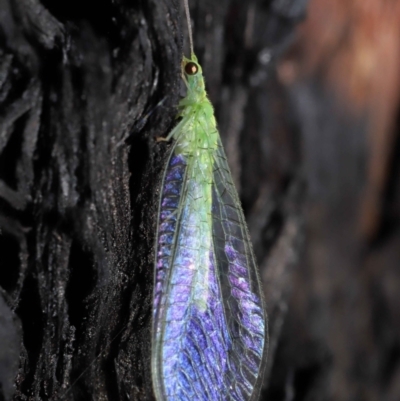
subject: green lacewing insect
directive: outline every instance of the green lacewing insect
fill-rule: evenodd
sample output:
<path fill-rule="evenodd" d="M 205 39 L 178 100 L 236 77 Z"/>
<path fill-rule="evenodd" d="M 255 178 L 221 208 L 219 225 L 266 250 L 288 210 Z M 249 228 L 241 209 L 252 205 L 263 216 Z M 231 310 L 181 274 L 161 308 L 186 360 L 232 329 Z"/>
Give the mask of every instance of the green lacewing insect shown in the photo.
<path fill-rule="evenodd" d="M 155 280 L 153 307 L 151 370 L 154 391 L 157 401 L 188 400 L 258 400 L 267 351 L 267 322 L 260 281 L 248 231 L 238 195 L 235 189 L 217 128 L 213 108 L 207 96 L 201 67 L 193 51 L 192 37 L 188 4 L 185 0 L 185 9 L 188 22 L 191 56 L 182 60 L 182 76 L 187 88 L 187 94 L 179 103 L 179 122 L 164 140 L 173 140 L 172 150 L 164 171 L 160 197 L 156 245 Z"/>

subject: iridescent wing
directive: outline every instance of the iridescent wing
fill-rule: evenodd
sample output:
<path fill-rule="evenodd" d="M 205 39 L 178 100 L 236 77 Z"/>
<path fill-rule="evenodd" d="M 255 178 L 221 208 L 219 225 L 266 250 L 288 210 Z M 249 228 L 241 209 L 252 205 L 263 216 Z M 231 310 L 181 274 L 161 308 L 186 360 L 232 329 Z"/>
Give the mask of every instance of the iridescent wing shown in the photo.
<path fill-rule="evenodd" d="M 160 204 L 160 217 L 158 229 L 153 324 L 152 369 L 153 383 L 157 400 L 255 400 L 260 386 L 263 359 L 266 348 L 266 322 L 261 292 L 253 255 L 245 222 L 236 191 L 233 185 L 222 147 L 220 143 L 214 160 L 214 174 L 210 179 L 209 192 L 207 185 L 199 185 L 198 178 L 201 173 L 193 160 L 187 160 L 184 156 L 172 154 L 165 173 Z M 207 201 L 210 195 L 212 202 Z"/>
<path fill-rule="evenodd" d="M 256 400 L 260 389 L 266 357 L 268 343 L 267 330 L 267 322 L 261 285 L 249 235 L 239 198 L 233 182 L 222 143 L 219 138 L 214 164 L 213 207 L 212 211 L 213 223 L 213 240 L 217 263 L 217 268 L 222 290 L 222 299 L 229 333 L 232 340 L 232 347 L 229 353 L 231 371 L 227 373 L 226 381 L 231 388 L 231 399 Z"/>
<path fill-rule="evenodd" d="M 155 280 L 153 302 L 152 355 L 152 373 L 153 385 L 156 395 L 157 400 L 162 400 L 166 399 L 163 381 L 163 336 L 165 329 L 166 298 L 168 300 L 168 280 L 170 279 L 172 263 L 176 248 L 175 245 L 177 240 L 179 229 L 179 222 L 182 216 L 180 208 L 183 199 L 182 194 L 184 190 L 187 165 L 184 157 L 180 155 L 174 156 L 174 150 L 175 146 L 173 146 L 167 165 L 162 182 L 160 201 L 158 215 L 157 238 L 155 266 Z"/>

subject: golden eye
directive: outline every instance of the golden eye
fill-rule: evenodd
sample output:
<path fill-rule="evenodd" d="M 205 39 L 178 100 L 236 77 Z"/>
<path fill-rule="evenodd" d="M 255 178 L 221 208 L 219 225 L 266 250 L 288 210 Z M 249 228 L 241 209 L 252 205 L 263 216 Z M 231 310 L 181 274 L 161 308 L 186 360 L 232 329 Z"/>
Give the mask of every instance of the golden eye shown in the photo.
<path fill-rule="evenodd" d="M 193 75 L 197 74 L 197 73 L 199 69 L 196 63 L 192 62 L 188 62 L 185 66 L 184 68 L 187 75 Z"/>

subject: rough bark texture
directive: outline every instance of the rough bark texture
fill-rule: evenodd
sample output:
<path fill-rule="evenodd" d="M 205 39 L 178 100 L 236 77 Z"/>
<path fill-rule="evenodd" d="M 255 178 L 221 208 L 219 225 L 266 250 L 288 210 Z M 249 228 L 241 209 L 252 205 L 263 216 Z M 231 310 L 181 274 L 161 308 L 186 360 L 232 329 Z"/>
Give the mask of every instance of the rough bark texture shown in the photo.
<path fill-rule="evenodd" d="M 181 88 L 180 63 L 187 31 L 178 0 L 0 0 L 0 400 L 153 400 L 150 373 L 150 333 L 155 229 L 160 178 L 169 146 L 154 139 L 166 135 L 173 126 Z M 396 304 L 400 291 L 399 248 L 400 195 L 399 188 L 398 132 L 400 37 L 399 33 L 400 7 L 398 1 L 311 0 L 307 17 L 296 34 L 296 25 L 306 17 L 307 0 L 192 0 L 191 5 L 195 50 L 201 61 L 232 171 L 243 203 L 262 276 L 269 315 L 270 350 L 262 400 L 394 400 L 400 399 L 400 318 Z"/>
<path fill-rule="evenodd" d="M 58 400 L 153 399 L 149 370 L 151 309 L 155 229 L 159 182 L 168 148 L 164 143 L 156 144 L 155 137 L 166 135 L 174 124 L 181 79 L 182 36 L 187 33 L 181 22 L 179 1 L 77 1 L 1 0 L 0 5 L 0 99 L 1 103 L 0 140 L 1 263 L 2 313 L 0 381 L 5 399 Z M 298 236 L 299 226 L 295 217 L 296 202 L 290 202 L 298 193 L 294 179 L 296 159 L 290 131 L 278 137 L 281 121 L 276 123 L 273 116 L 284 96 L 280 85 L 276 83 L 271 61 L 278 53 L 301 14 L 285 2 L 251 3 L 224 0 L 219 2 L 192 2 L 196 51 L 203 65 L 211 98 L 216 106 L 222 134 L 246 210 L 253 221 L 251 227 L 259 260 L 264 266 L 282 231 L 287 231 L 279 247 L 292 247 Z M 271 308 L 271 326 L 278 336 L 284 300 L 287 295 L 287 284 L 284 277 L 277 277 L 286 295 L 278 294 Z M 281 268 L 286 273 L 287 256 L 277 254 Z"/>

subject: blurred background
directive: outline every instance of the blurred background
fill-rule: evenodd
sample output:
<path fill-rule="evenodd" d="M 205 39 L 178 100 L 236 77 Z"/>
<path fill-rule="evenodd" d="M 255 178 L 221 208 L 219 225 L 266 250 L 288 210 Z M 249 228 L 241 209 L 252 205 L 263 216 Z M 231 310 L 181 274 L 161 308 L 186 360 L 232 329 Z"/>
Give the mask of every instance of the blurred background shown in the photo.
<path fill-rule="evenodd" d="M 203 67 L 208 93 L 215 107 L 218 124 L 248 223 L 261 273 L 269 317 L 270 349 L 261 401 L 400 401 L 400 268 L 400 158 L 399 115 L 400 87 L 400 2 L 396 0 L 190 0 L 195 51 Z M 0 400 L 152 400 L 149 358 L 155 228 L 160 180 L 168 149 L 153 138 L 166 135 L 175 124 L 176 107 L 181 91 L 180 63 L 187 36 L 181 1 L 161 0 L 0 0 Z"/>
<path fill-rule="evenodd" d="M 286 361 L 271 373 L 271 390 L 278 384 L 271 399 L 344 400 L 396 400 L 400 398 L 399 373 L 399 329 L 398 298 L 400 281 L 399 256 L 399 188 L 399 31 L 400 3 L 396 1 L 384 2 L 371 1 L 310 0 L 305 18 L 296 29 L 292 44 L 277 64 L 277 80 L 284 86 L 300 138 L 298 150 L 305 187 L 305 194 L 302 212 L 305 233 L 304 248 L 299 264 L 293 271 L 287 315 L 278 344 L 275 363 Z M 286 380 L 286 399 L 279 395 L 279 380 Z M 267 286 L 275 287 L 273 278 L 265 271 Z"/>

